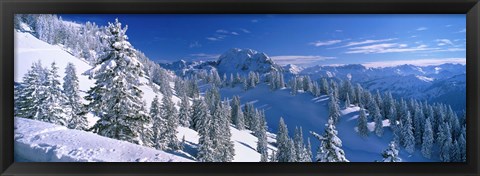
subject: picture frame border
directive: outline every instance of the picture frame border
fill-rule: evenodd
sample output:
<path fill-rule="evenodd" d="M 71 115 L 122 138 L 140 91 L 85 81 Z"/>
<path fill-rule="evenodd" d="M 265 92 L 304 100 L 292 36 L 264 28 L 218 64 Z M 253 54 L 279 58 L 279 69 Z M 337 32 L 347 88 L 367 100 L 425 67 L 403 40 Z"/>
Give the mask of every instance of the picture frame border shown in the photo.
<path fill-rule="evenodd" d="M 480 124 L 478 119 L 480 106 L 479 82 L 480 68 L 479 62 L 480 38 L 480 6 L 477 0 L 351 0 L 205 0 L 201 1 L 195 0 L 103 0 L 99 1 L 89 0 L 84 1 L 78 0 L 61 1 L 57 0 L 1 0 L 0 5 L 1 18 L 0 49 L 0 81 L 2 85 L 0 92 L 1 105 L 0 110 L 0 173 L 5 176 L 18 175 L 175 175 L 271 175 L 324 175 L 328 176 L 351 175 L 365 176 L 378 175 L 386 175 L 393 176 L 400 175 L 433 176 L 454 175 L 470 176 L 479 175 L 479 132 Z M 466 34 L 467 106 L 467 163 L 419 162 L 389 163 L 360 162 L 348 163 L 196 163 L 60 163 L 40 163 L 14 162 L 13 158 L 14 148 L 13 110 L 14 38 L 13 18 L 14 14 L 466 14 Z"/>

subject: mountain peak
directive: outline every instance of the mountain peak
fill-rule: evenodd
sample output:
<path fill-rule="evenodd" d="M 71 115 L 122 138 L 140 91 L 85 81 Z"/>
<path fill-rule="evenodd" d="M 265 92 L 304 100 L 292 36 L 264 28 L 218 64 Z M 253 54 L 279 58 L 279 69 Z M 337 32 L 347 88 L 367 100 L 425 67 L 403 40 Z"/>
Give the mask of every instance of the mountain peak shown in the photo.
<path fill-rule="evenodd" d="M 257 72 L 264 73 L 268 72 L 272 70 L 279 70 L 282 68 L 275 64 L 272 59 L 262 52 L 258 52 L 254 50 L 250 49 L 246 49 L 232 48 L 220 56 L 218 62 L 218 69 L 220 73 L 237 73 L 235 72 L 243 73 L 247 73 L 251 71 Z"/>

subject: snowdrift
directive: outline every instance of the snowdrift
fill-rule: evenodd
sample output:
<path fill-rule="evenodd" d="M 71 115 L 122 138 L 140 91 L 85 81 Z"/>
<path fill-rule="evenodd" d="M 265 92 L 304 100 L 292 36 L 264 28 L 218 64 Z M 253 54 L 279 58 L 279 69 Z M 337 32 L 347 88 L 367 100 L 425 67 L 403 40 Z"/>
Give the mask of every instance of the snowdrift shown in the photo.
<path fill-rule="evenodd" d="M 190 162 L 194 161 L 176 155 L 123 141 L 116 140 L 104 137 L 88 132 L 69 129 L 65 127 L 43 122 L 16 117 L 14 126 L 15 132 L 14 141 L 14 148 L 16 159 L 19 158 L 20 161 L 41 162 Z"/>

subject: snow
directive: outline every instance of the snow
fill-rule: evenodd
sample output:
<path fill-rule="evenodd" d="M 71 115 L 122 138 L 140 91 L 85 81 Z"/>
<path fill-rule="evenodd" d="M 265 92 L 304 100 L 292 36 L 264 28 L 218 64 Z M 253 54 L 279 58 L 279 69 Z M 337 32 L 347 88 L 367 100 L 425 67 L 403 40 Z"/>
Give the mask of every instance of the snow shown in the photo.
<path fill-rule="evenodd" d="M 124 141 L 120 141 L 100 136 L 93 133 L 78 130 L 74 130 L 61 126 L 39 121 L 21 118 L 16 117 L 14 125 L 15 133 L 15 140 L 14 145 L 15 155 L 25 160 L 33 162 L 191 162 L 193 161 L 177 155 L 130 143 Z"/>
<path fill-rule="evenodd" d="M 421 80 L 426 82 L 430 82 L 435 81 L 433 80 L 435 79 L 424 76 L 421 76 L 417 75 L 416 77 Z"/>
<path fill-rule="evenodd" d="M 251 131 L 247 130 L 239 130 L 231 126 L 230 128 L 232 136 L 231 140 L 234 144 L 235 154 L 233 162 L 256 162 L 260 161 L 261 154 L 256 151 L 257 143 L 258 138 L 254 136 Z M 182 140 L 183 136 L 185 136 L 185 140 L 187 144 L 186 151 L 190 156 L 196 156 L 197 151 L 196 151 L 198 143 L 199 137 L 197 132 L 191 129 L 183 127 L 179 127 L 178 130 L 177 136 L 179 140 Z M 267 134 L 268 138 L 267 139 L 269 143 L 274 143 L 276 135 L 272 134 Z M 268 148 L 272 150 L 278 150 L 273 145 L 269 144 Z"/>

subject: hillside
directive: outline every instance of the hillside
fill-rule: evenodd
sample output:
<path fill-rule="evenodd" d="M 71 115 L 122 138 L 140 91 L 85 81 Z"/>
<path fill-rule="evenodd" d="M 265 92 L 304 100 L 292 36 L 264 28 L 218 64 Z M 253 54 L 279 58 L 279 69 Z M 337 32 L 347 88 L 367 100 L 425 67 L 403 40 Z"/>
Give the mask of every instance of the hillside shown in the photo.
<path fill-rule="evenodd" d="M 77 69 L 77 74 L 82 95 L 94 84 L 93 80 L 88 79 L 88 76 L 81 74 L 92 67 L 85 61 L 75 57 L 66 51 L 60 46 L 51 45 L 42 41 L 27 33 L 16 31 L 15 34 L 15 82 L 22 82 L 23 76 L 34 62 L 40 60 L 42 65 L 46 66 L 55 61 L 57 65 L 60 68 L 59 73 L 60 77 L 65 76 L 64 69 L 69 62 L 73 63 Z M 256 146 L 257 138 L 251 134 L 248 130 L 239 131 L 231 126 L 232 139 L 236 153 L 233 161 L 244 162 L 260 161 L 260 154 L 255 150 Z M 185 136 L 186 141 L 185 152 L 176 153 L 178 160 L 190 160 L 195 159 L 191 156 L 196 156 L 198 141 L 198 133 L 188 128 L 179 127 L 177 136 L 180 141 Z M 155 92 L 150 85 L 143 85 L 140 87 L 144 94 L 143 99 L 146 103 L 147 109 L 156 94 L 160 99 L 164 96 L 159 92 Z M 86 137 L 83 139 L 87 142 L 95 142 L 94 138 L 99 140 L 105 138 L 92 133 L 88 132 L 73 131 Z M 36 134 L 54 127 L 51 125 L 41 125 L 45 123 L 40 122 L 37 127 L 21 133 L 27 133 Z M 103 158 L 96 161 L 113 161 L 117 159 L 121 161 L 137 161 L 133 158 Z M 23 157 L 29 154 L 23 152 L 28 152 L 27 148 L 16 148 L 16 155 Z M 88 117 L 90 126 L 94 125 L 98 118 L 89 113 Z M 20 125 L 37 124 L 29 120 L 22 119 L 17 122 Z M 95 160 L 78 157 L 67 161 L 93 161 Z M 29 140 L 16 141 L 23 142 L 25 145 L 32 146 L 36 145 L 35 141 L 29 142 Z M 100 148 L 107 150 L 113 149 L 106 146 L 95 148 L 95 146 L 90 146 L 92 150 L 100 150 Z M 161 158 L 148 160 L 158 162 L 169 161 L 169 158 Z M 181 100 L 177 97 L 173 95 L 172 99 L 175 104 Z M 62 145 L 52 140 L 48 146 Z M 270 133 L 269 142 L 274 143 L 274 135 Z M 70 148 L 75 147 L 86 148 L 80 144 L 79 146 L 69 146 Z M 110 139 L 121 144 L 127 143 Z M 147 78 L 141 78 L 143 82 L 147 82 Z M 270 145 L 269 148 L 276 150 L 274 146 Z M 78 139 L 70 137 L 70 140 L 76 140 Z M 66 131 L 71 131 L 65 129 L 65 127 L 60 127 Z M 128 143 L 132 148 L 134 144 Z M 141 146 L 136 146 L 142 148 L 146 148 Z M 131 148 L 127 150 L 136 150 Z M 52 160 L 61 160 L 53 158 Z"/>

